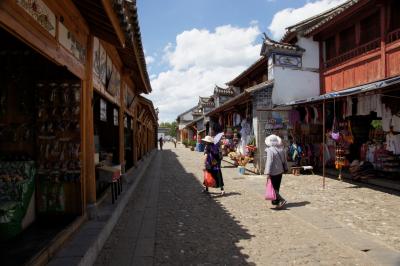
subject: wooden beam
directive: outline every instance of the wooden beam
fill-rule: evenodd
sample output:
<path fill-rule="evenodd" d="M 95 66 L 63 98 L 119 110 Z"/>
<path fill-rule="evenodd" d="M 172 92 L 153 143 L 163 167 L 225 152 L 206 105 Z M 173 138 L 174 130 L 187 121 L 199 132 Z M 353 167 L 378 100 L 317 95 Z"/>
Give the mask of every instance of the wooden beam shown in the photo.
<path fill-rule="evenodd" d="M 107 15 L 110 20 L 113 27 L 119 40 L 122 47 L 125 48 L 125 36 L 124 32 L 121 27 L 118 19 L 117 16 L 114 11 L 111 3 L 110 0 L 102 0 L 102 3 L 104 8 Z"/>

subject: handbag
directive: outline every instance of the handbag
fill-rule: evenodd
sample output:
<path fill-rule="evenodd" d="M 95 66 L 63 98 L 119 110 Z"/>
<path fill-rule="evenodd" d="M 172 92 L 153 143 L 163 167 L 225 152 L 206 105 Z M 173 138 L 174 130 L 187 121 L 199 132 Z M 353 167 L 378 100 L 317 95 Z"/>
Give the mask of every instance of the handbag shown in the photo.
<path fill-rule="evenodd" d="M 274 190 L 270 177 L 269 179 L 268 177 L 266 186 L 265 199 L 268 200 L 276 200 L 276 195 L 275 188 Z"/>
<path fill-rule="evenodd" d="M 215 179 L 213 177 L 209 171 L 205 170 L 204 171 L 204 180 L 203 182 L 204 186 L 209 187 L 215 187 L 216 183 Z"/>

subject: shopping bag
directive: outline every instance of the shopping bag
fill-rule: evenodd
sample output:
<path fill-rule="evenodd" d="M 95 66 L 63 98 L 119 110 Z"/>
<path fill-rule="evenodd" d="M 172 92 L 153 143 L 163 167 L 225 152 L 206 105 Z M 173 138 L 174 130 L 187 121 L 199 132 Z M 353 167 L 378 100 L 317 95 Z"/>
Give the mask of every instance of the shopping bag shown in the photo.
<path fill-rule="evenodd" d="M 204 183 L 203 181 L 204 186 L 209 187 L 215 187 L 216 183 L 215 179 L 213 177 L 209 171 L 205 170 L 204 171 Z"/>
<path fill-rule="evenodd" d="M 269 179 L 268 177 L 266 186 L 265 199 L 268 200 L 276 200 L 277 197 L 270 178 Z"/>

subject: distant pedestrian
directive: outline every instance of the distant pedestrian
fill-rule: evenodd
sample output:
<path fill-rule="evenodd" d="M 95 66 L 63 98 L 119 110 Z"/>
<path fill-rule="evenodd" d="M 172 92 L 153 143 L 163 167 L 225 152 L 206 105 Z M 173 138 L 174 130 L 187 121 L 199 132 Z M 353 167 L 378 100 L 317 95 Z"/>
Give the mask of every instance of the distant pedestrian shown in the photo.
<path fill-rule="evenodd" d="M 266 174 L 268 179 L 270 178 L 276 194 L 276 199 L 272 200 L 272 204 L 278 208 L 282 208 L 286 204 L 286 200 L 280 195 L 279 191 L 281 183 L 283 173 L 287 171 L 288 168 L 287 163 L 285 151 L 283 147 L 281 138 L 275 135 L 269 135 L 265 140 L 267 147 L 265 150 L 267 154 L 267 157 L 264 174 Z"/>
<path fill-rule="evenodd" d="M 201 140 L 205 143 L 204 158 L 205 171 L 209 172 L 212 176 L 214 179 L 216 184 L 215 187 L 221 189 L 221 195 L 224 195 L 224 185 L 221 168 L 221 162 L 222 158 L 219 149 L 218 145 L 214 145 L 214 140 L 211 136 L 207 136 Z M 208 187 L 204 186 L 203 192 L 207 193 L 208 191 Z"/>
<path fill-rule="evenodd" d="M 160 136 L 159 141 L 160 150 L 163 150 L 163 138 L 161 137 Z"/>
<path fill-rule="evenodd" d="M 174 138 L 173 137 L 173 142 L 176 149 L 177 142 L 178 141 Z"/>

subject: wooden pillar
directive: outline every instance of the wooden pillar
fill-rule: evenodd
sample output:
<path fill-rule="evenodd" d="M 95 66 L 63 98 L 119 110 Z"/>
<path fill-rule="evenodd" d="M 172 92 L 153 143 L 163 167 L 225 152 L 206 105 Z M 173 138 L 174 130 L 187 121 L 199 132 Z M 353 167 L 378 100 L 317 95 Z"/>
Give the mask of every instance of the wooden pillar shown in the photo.
<path fill-rule="evenodd" d="M 323 141 L 322 157 L 323 171 L 323 189 L 325 189 L 325 174 L 326 176 L 325 167 L 325 145 L 326 141 L 325 141 L 326 136 L 325 135 L 326 127 L 325 125 L 326 121 L 325 104 L 325 100 L 323 100 L 323 133 L 322 131 L 323 137 L 322 135 Z"/>
<path fill-rule="evenodd" d="M 138 157 L 138 132 L 138 128 L 137 124 L 138 122 L 137 118 L 138 114 L 136 106 L 134 109 L 133 120 L 133 147 L 133 161 L 135 166 L 137 165 Z M 136 95 L 135 97 L 137 97 Z"/>
<path fill-rule="evenodd" d="M 82 168 L 83 176 L 82 174 L 83 198 L 84 207 L 88 204 L 94 204 L 96 201 L 96 183 L 95 176 L 94 153 L 95 153 L 94 142 L 93 109 L 92 103 L 93 99 L 93 35 L 89 35 L 87 47 L 86 68 L 85 78 L 83 85 L 81 104 L 82 116 L 82 127 L 81 125 L 82 133 Z"/>
<path fill-rule="evenodd" d="M 125 161 L 125 146 L 124 139 L 125 141 L 124 134 L 124 127 L 125 129 L 124 120 L 125 111 L 124 92 L 124 83 L 121 78 L 120 89 L 120 100 L 119 115 L 118 120 L 119 118 L 119 161 L 121 165 L 121 169 L 124 169 Z"/>
<path fill-rule="evenodd" d="M 386 45 L 387 25 L 386 21 L 387 21 L 386 17 L 387 15 L 386 11 L 386 7 L 383 3 L 381 6 L 380 4 L 380 28 L 381 36 L 380 34 L 381 39 L 380 43 L 381 49 L 381 76 L 382 78 L 386 78 L 388 74 L 386 63 Z"/>
<path fill-rule="evenodd" d="M 325 67 L 324 68 L 324 63 L 326 60 L 326 58 L 324 58 L 324 54 L 323 43 L 322 41 L 319 41 L 319 68 L 320 76 L 319 74 L 320 80 L 320 94 L 324 94 L 324 76 L 323 71 Z"/>

